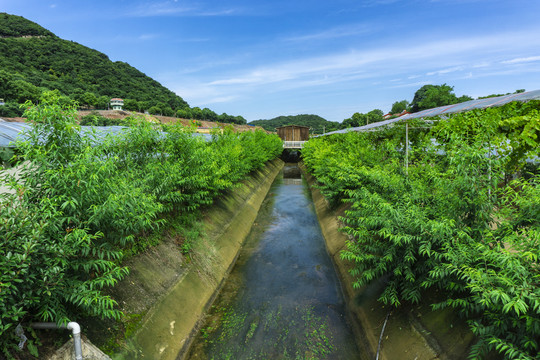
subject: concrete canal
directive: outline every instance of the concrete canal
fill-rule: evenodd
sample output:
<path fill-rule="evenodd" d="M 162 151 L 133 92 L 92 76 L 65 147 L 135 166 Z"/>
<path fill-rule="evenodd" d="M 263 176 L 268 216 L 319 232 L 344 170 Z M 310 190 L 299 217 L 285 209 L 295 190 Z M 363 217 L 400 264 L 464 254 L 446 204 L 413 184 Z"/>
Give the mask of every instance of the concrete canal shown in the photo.
<path fill-rule="evenodd" d="M 191 348 L 187 359 L 361 359 L 346 315 L 346 309 L 339 282 L 331 260 L 328 255 L 307 185 L 301 178 L 301 173 L 296 165 L 285 165 L 282 176 L 277 177 L 266 198 L 232 272 L 207 316 L 203 326 Z"/>

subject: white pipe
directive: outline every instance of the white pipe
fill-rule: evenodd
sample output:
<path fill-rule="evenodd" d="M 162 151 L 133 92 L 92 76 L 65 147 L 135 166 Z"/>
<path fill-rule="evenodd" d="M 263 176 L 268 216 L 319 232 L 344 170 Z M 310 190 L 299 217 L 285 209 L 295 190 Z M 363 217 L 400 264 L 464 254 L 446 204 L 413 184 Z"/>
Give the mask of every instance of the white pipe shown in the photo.
<path fill-rule="evenodd" d="M 82 352 L 81 333 L 80 325 L 75 322 L 70 322 L 66 325 L 62 325 L 58 326 L 56 323 L 48 322 L 42 323 L 32 323 L 30 327 L 37 329 L 65 329 L 72 330 L 72 333 L 74 341 L 75 359 L 78 360 L 83 360 Z"/>
<path fill-rule="evenodd" d="M 82 352 L 81 333 L 80 325 L 76 322 L 69 322 L 67 325 L 67 329 L 72 330 L 73 337 L 74 339 L 74 345 L 76 360 L 83 360 Z"/>

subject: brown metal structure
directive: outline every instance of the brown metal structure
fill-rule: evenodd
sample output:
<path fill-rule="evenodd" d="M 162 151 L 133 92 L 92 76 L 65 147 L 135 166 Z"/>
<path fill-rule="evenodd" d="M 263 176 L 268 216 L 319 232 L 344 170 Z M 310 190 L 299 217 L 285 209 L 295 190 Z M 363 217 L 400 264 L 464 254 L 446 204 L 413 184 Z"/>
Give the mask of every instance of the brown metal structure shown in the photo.
<path fill-rule="evenodd" d="M 278 136 L 284 141 L 309 141 L 309 127 L 296 125 L 288 125 L 276 128 Z"/>

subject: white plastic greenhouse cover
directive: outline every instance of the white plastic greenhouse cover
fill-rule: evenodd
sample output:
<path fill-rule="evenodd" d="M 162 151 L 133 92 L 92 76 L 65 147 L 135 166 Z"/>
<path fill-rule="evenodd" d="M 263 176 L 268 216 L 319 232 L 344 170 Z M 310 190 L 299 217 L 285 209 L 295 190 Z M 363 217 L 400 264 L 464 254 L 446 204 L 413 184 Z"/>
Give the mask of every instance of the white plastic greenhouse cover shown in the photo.
<path fill-rule="evenodd" d="M 32 126 L 30 123 L 6 122 L 0 119 L 0 147 L 15 147 L 15 143 L 17 139 L 23 140 L 21 135 L 23 131 Z M 122 132 L 122 131 L 128 127 L 120 126 L 81 126 L 81 133 L 89 133 L 94 130 L 98 138 L 103 139 L 108 136 Z M 207 134 L 194 134 L 196 135 L 203 136 L 207 141 L 211 139 L 211 135 Z"/>
<path fill-rule="evenodd" d="M 475 109 L 481 109 L 491 107 L 501 106 L 510 102 L 517 101 L 525 102 L 527 101 L 540 99 L 540 90 L 536 90 L 526 92 L 501 96 L 475 100 L 471 100 L 466 102 L 429 109 L 414 113 L 404 115 L 396 118 L 370 124 L 364 126 L 356 127 L 329 132 L 321 136 L 334 134 L 345 133 L 352 131 L 357 131 L 359 132 L 366 131 L 398 122 L 410 119 L 419 118 L 427 118 L 442 115 L 468 111 Z"/>

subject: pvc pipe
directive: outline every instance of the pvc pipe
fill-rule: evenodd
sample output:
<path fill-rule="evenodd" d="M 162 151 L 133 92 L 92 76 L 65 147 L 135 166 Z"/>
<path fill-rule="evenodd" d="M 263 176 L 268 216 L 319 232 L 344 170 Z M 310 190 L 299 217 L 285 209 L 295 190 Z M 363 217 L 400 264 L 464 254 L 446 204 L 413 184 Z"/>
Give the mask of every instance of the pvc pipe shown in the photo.
<path fill-rule="evenodd" d="M 82 352 L 81 333 L 80 325 L 75 322 L 70 322 L 66 325 L 62 325 L 58 326 L 56 323 L 48 322 L 41 323 L 32 323 L 31 327 L 35 329 L 67 329 L 72 331 L 74 341 L 75 359 L 78 360 L 83 360 Z"/>
<path fill-rule="evenodd" d="M 76 360 L 83 360 L 82 352 L 81 333 L 80 327 L 78 323 L 76 322 L 69 322 L 67 325 L 67 329 L 72 330 L 73 337 L 74 339 L 74 347 Z"/>

